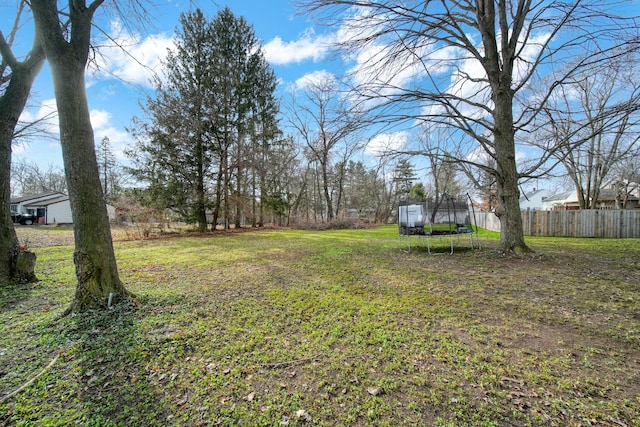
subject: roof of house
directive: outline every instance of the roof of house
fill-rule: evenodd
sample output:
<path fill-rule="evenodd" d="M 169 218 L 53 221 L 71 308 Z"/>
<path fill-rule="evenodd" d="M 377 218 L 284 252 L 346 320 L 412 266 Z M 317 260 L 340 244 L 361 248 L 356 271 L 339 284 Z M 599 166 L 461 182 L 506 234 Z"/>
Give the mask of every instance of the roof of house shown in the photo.
<path fill-rule="evenodd" d="M 545 203 L 551 202 L 555 202 L 576 203 L 578 202 L 575 190 L 565 192 L 556 194 L 548 197 L 544 199 Z M 609 189 L 601 189 L 599 193 L 598 200 L 599 202 L 610 201 L 616 201 L 616 191 Z M 627 196 L 627 200 L 632 201 L 636 201 L 640 199 L 632 195 Z"/>
<path fill-rule="evenodd" d="M 611 201 L 616 200 L 616 191 L 615 191 L 611 189 L 601 189 L 599 194 L 598 201 Z M 635 196 L 631 194 L 627 196 L 627 200 L 632 201 L 640 200 Z"/>
<path fill-rule="evenodd" d="M 548 190 L 542 189 L 537 189 L 539 190 L 535 190 L 525 193 L 523 193 L 519 200 L 521 201 L 519 202 L 524 202 L 529 201 L 537 195 L 542 193 L 544 194 L 548 193 Z"/>
<path fill-rule="evenodd" d="M 34 195 L 23 196 L 10 199 L 10 203 L 19 203 L 28 202 L 29 200 L 33 200 L 45 198 L 49 198 L 57 196 L 61 196 L 68 197 L 62 193 L 54 191 L 49 191 L 51 192 L 46 192 Z"/>
<path fill-rule="evenodd" d="M 557 202 L 563 201 L 575 194 L 575 191 L 571 190 L 573 191 L 568 191 L 552 195 L 544 199 L 544 202 L 552 202 L 559 201 Z"/>
<path fill-rule="evenodd" d="M 49 206 L 57 203 L 64 202 L 69 200 L 69 197 L 65 195 L 61 195 L 60 197 L 50 198 L 43 200 L 37 200 L 33 202 L 29 203 L 25 203 L 25 206 L 30 207 L 34 207 Z"/>

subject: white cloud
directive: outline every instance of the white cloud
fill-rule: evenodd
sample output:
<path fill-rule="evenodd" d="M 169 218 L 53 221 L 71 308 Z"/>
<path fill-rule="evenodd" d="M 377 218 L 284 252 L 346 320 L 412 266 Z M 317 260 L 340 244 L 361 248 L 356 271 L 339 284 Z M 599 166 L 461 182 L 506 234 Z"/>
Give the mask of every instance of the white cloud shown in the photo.
<path fill-rule="evenodd" d="M 37 120 L 42 120 L 41 127 L 50 135 L 40 138 L 33 138 L 33 145 L 27 141 L 15 144 L 12 148 L 13 155 L 27 155 L 32 159 L 42 163 L 56 161 L 61 155 L 61 147 L 59 141 L 59 128 L 56 103 L 55 99 L 46 99 L 38 107 L 24 110 L 20 118 L 21 123 L 31 123 Z M 132 146 L 134 142 L 129 133 L 124 130 L 114 127 L 112 123 L 112 113 L 106 110 L 92 109 L 89 114 L 94 133 L 94 138 L 96 145 L 105 137 L 109 138 L 114 155 L 122 161 L 127 159 L 123 152 L 127 147 Z"/>
<path fill-rule="evenodd" d="M 310 85 L 317 84 L 327 81 L 335 80 L 335 75 L 325 70 L 320 70 L 309 73 L 298 79 L 294 82 L 293 87 L 294 90 L 303 90 Z"/>
<path fill-rule="evenodd" d="M 518 61 L 516 61 L 514 73 L 514 81 L 518 83 L 527 76 L 533 63 L 535 62 L 543 47 L 551 38 L 552 34 L 548 32 L 544 32 L 528 38 L 526 46 L 524 45 Z M 519 44 L 523 45 L 523 40 L 519 40 Z"/>
<path fill-rule="evenodd" d="M 111 127 L 106 127 L 95 132 L 95 140 L 97 145 L 104 137 L 108 137 L 110 142 L 113 153 L 119 161 L 128 161 L 129 159 L 125 156 L 124 152 L 127 148 L 132 147 L 134 143 L 130 135 L 125 131 Z"/>
<path fill-rule="evenodd" d="M 24 126 L 32 123 L 39 122 L 38 128 L 43 130 L 44 132 L 57 135 L 59 132 L 59 126 L 57 114 L 57 105 L 55 99 L 43 100 L 36 108 L 28 108 L 22 111 L 19 121 L 19 126 Z"/>
<path fill-rule="evenodd" d="M 482 146 L 476 145 L 474 150 L 468 153 L 464 158 L 466 161 L 486 165 L 490 164 L 492 160 L 490 155 L 486 152 Z"/>
<path fill-rule="evenodd" d="M 12 146 L 12 154 L 15 155 L 25 154 L 29 152 L 30 150 L 29 146 L 25 143 L 18 143 Z"/>
<path fill-rule="evenodd" d="M 366 150 L 367 153 L 375 156 L 379 156 L 399 150 L 407 146 L 409 141 L 410 136 L 408 132 L 404 131 L 398 131 L 400 132 L 388 133 L 382 133 L 375 136 L 371 139 L 367 145 Z"/>
<path fill-rule="evenodd" d="M 516 152 L 515 159 L 516 157 L 516 162 L 520 162 L 525 161 L 529 159 L 529 154 L 521 150 L 517 150 Z"/>
<path fill-rule="evenodd" d="M 291 41 L 284 41 L 278 36 L 273 39 L 264 45 L 265 58 L 270 63 L 274 65 L 285 65 L 295 63 L 299 63 L 308 60 L 312 60 L 315 62 L 322 60 L 326 55 L 330 47 L 333 40 L 333 35 L 316 35 L 313 29 L 309 29 L 300 35 L 299 39 Z"/>
<path fill-rule="evenodd" d="M 161 62 L 166 56 L 168 50 L 174 46 L 174 41 L 172 37 L 164 33 L 148 35 L 144 38 L 139 34 L 129 34 L 124 30 L 119 22 L 115 21 L 111 23 L 111 40 L 107 41 L 98 50 L 97 67 L 94 71 L 94 76 L 101 79 L 110 79 L 115 78 L 129 83 L 152 87 L 152 79 L 155 73 L 160 71 Z"/>
<path fill-rule="evenodd" d="M 485 71 L 481 63 L 464 49 L 444 43 L 426 43 L 410 52 L 395 45 L 393 36 L 379 36 L 379 34 L 388 34 L 387 28 L 389 23 L 384 14 L 374 7 L 364 8 L 352 8 L 350 15 L 343 19 L 336 33 L 336 40 L 347 45 L 352 42 L 355 49 L 347 51 L 343 59 L 350 64 L 349 75 L 362 94 L 369 100 L 368 104 L 375 104 L 385 98 L 415 89 L 427 92 L 455 95 L 461 101 L 455 106 L 462 115 L 475 118 L 485 117 L 488 113 L 477 105 L 492 105 L 490 90 Z M 519 82 L 526 76 L 531 66 L 531 61 L 539 54 L 541 47 L 549 40 L 550 34 L 544 33 L 531 35 L 528 31 L 523 31 L 530 38 L 520 40 L 520 59 L 516 61 L 514 73 L 514 82 Z M 421 106 L 424 115 L 435 114 L 446 114 L 442 107 L 435 104 Z M 483 47 L 478 35 L 472 33 L 467 35 L 470 44 L 474 44 L 477 50 L 483 52 Z"/>
<path fill-rule="evenodd" d="M 412 81 L 419 76 L 424 75 L 424 70 L 421 64 L 417 62 L 413 56 L 409 55 L 396 55 L 393 61 L 388 61 L 392 56 L 389 46 L 378 44 L 373 44 L 359 51 L 355 59 L 355 65 L 349 70 L 349 74 L 357 85 L 367 88 L 371 91 L 371 95 L 378 96 L 390 95 L 398 88 L 406 87 Z"/>
<path fill-rule="evenodd" d="M 92 126 L 95 133 L 95 129 L 100 129 L 105 127 L 109 122 L 112 116 L 110 112 L 103 110 L 94 110 L 96 109 L 90 111 L 90 117 Z"/>
<path fill-rule="evenodd" d="M 44 163 L 54 161 L 60 154 L 60 145 L 58 141 L 59 130 L 59 126 L 57 114 L 57 107 L 55 99 L 47 99 L 42 101 L 37 105 L 25 108 L 20 116 L 17 131 L 20 132 L 20 128 L 34 124 L 22 134 L 23 138 L 18 138 L 12 146 L 12 154 L 18 158 L 19 156 Z"/>
<path fill-rule="evenodd" d="M 110 122 L 112 116 L 110 112 L 102 110 L 91 110 L 91 120 L 94 131 L 94 139 L 96 144 L 98 144 L 106 137 L 109 139 L 113 153 L 118 158 L 122 160 L 126 158 L 124 151 L 127 147 L 133 144 L 132 139 L 128 132 L 113 127 Z"/>
<path fill-rule="evenodd" d="M 345 50 L 343 60 L 352 65 L 348 72 L 354 83 L 362 88 L 366 88 L 372 96 L 382 96 L 392 94 L 398 88 L 405 87 L 416 78 L 425 75 L 424 65 L 416 58 L 426 56 L 421 52 L 412 52 L 400 53 L 392 46 L 386 44 L 386 40 L 379 40 L 375 34 L 385 29 L 389 24 L 384 14 L 375 13 L 367 8 L 353 7 L 350 14 L 342 22 L 336 32 L 335 41 L 346 46 L 355 42 L 357 48 Z M 363 44 L 364 40 L 370 40 Z"/>

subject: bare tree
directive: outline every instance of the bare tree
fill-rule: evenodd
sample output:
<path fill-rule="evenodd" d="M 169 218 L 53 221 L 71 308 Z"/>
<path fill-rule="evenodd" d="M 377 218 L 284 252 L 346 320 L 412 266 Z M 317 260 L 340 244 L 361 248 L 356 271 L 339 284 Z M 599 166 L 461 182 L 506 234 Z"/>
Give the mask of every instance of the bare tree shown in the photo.
<path fill-rule="evenodd" d="M 362 123 L 362 115 L 338 92 L 337 81 L 332 77 L 325 77 L 318 80 L 308 82 L 298 100 L 293 94 L 291 102 L 287 107 L 287 117 L 290 125 L 294 128 L 306 147 L 310 156 L 309 161 L 317 163 L 320 169 L 320 185 L 325 204 L 328 221 L 335 217 L 334 202 L 332 195 L 330 171 L 334 157 L 342 153 L 340 161 L 345 162 L 358 148 L 358 141 L 356 134 Z"/>
<path fill-rule="evenodd" d="M 17 237 L 12 223 L 10 211 L 10 181 L 12 142 L 16 135 L 16 128 L 21 114 L 29 97 L 32 85 L 44 62 L 45 58 L 37 33 L 30 51 L 23 61 L 15 57 L 11 47 L 20 26 L 21 16 L 24 10 L 25 2 L 21 1 L 18 5 L 16 17 L 13 27 L 7 37 L 0 31 L 0 52 L 2 59 L 0 66 L 0 281 L 5 281 L 11 279 L 18 279 L 35 280 L 32 264 L 27 270 L 20 266 L 19 258 L 21 254 Z"/>
<path fill-rule="evenodd" d="M 94 14 L 105 0 L 94 0 L 88 4 L 83 0 L 70 0 L 63 12 L 59 12 L 57 2 L 52 0 L 32 0 L 31 7 L 40 40 L 51 68 L 59 120 L 61 144 L 74 226 L 75 247 L 74 262 L 76 270 L 77 286 L 74 300 L 69 311 L 79 311 L 94 307 L 105 307 L 111 293 L 118 299 L 130 295 L 119 278 L 106 207 L 102 192 L 95 150 L 93 129 L 91 124 L 85 86 L 85 69 L 89 56 L 91 31 Z"/>
<path fill-rule="evenodd" d="M 637 161 L 637 156 L 634 158 L 630 158 L 616 164 L 613 169 L 614 178 L 611 186 L 615 194 L 616 207 L 622 209 L 626 208 L 629 200 L 630 196 L 640 197 L 640 166 Z"/>
<path fill-rule="evenodd" d="M 605 66 L 579 73 L 573 79 L 557 87 L 549 98 L 544 114 L 538 118 L 537 130 L 532 139 L 532 144 L 550 152 L 565 169 L 567 176 L 571 181 L 577 192 L 580 209 L 589 209 L 594 208 L 599 198 L 601 189 L 609 178 L 616 165 L 631 159 L 636 159 L 640 154 L 640 76 L 637 69 L 640 62 L 635 52 L 628 55 L 624 54 Z"/>
<path fill-rule="evenodd" d="M 45 170 L 35 162 L 24 159 L 12 162 L 11 169 L 12 194 L 21 196 L 34 195 L 45 192 L 53 192 L 66 193 L 66 180 L 64 170 L 60 167 L 53 165 L 49 165 Z"/>
<path fill-rule="evenodd" d="M 624 32 L 638 28 L 634 18 L 616 18 L 615 12 L 623 7 L 622 3 L 602 2 L 593 0 L 536 2 L 530 0 L 422 1 L 415 0 L 400 2 L 388 0 L 369 2 L 342 0 L 301 0 L 303 11 L 318 13 L 330 23 L 341 26 L 341 46 L 355 62 L 353 78 L 358 95 L 369 101 L 381 122 L 391 123 L 424 121 L 449 127 L 467 145 L 463 157 L 448 157 L 454 150 L 440 150 L 449 161 L 464 162 L 488 173 L 495 179 L 497 205 L 495 211 L 501 222 L 500 253 L 530 251 L 524 240 L 519 201 L 519 180 L 533 176 L 539 166 L 547 164 L 549 153 L 543 153 L 540 159 L 525 170 L 519 170 L 516 160 L 516 144 L 519 137 L 529 131 L 531 120 L 540 112 L 553 88 L 578 71 L 616 55 L 612 46 L 632 42 L 626 47 L 635 48 L 639 40 L 629 38 Z M 545 94 L 535 101 L 529 97 L 532 82 L 544 73 L 556 73 Z M 583 58 L 573 69 L 557 74 L 554 66 L 573 56 Z M 594 55 L 586 56 L 583 49 L 592 42 L 604 47 Z M 471 154 L 477 151 L 485 152 L 493 162 L 477 163 Z"/>

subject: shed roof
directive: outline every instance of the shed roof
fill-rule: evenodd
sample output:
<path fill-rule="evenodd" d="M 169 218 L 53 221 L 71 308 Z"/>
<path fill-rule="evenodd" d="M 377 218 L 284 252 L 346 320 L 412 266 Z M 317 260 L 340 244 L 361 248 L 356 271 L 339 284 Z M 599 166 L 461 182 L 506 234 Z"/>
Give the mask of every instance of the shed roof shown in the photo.
<path fill-rule="evenodd" d="M 24 207 L 25 206 L 30 207 L 34 207 L 49 206 L 57 203 L 64 202 L 69 200 L 69 196 L 62 195 L 62 196 L 43 200 L 39 200 L 29 203 L 25 203 Z"/>
<path fill-rule="evenodd" d="M 59 196 L 65 196 L 64 194 L 56 191 L 51 191 L 49 192 L 45 192 L 33 195 L 30 195 L 12 198 L 10 199 L 10 203 L 17 203 L 28 202 L 29 200 L 33 200 L 45 198 L 49 198 Z"/>

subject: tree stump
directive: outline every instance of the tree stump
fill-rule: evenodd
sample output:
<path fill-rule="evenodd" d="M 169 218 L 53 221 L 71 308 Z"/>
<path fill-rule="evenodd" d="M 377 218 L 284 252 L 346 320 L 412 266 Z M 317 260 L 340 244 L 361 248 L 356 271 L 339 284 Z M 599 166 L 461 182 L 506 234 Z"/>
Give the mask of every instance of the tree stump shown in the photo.
<path fill-rule="evenodd" d="M 34 282 L 38 280 L 35 274 L 36 254 L 30 251 L 26 250 L 20 250 L 17 255 L 16 262 L 15 276 L 17 280 L 27 282 Z"/>

